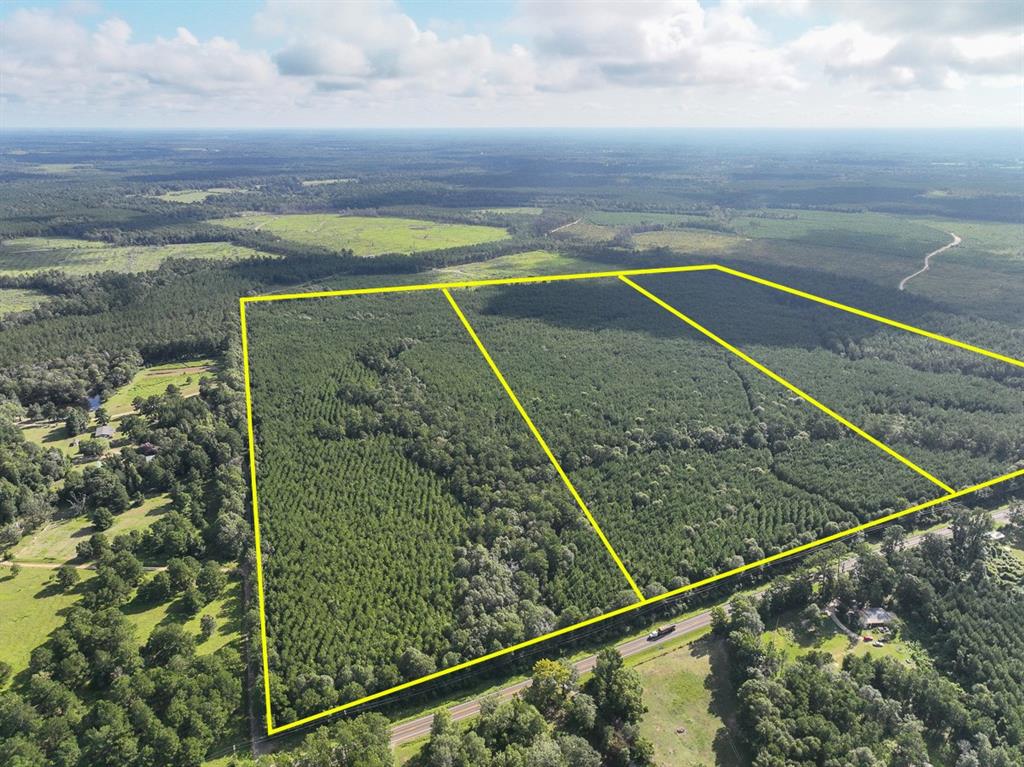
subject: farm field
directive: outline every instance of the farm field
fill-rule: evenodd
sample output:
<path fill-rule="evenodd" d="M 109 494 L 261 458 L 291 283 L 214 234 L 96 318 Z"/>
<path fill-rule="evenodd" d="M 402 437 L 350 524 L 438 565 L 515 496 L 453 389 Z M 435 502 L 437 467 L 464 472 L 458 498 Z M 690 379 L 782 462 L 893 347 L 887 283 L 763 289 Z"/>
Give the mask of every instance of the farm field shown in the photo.
<path fill-rule="evenodd" d="M 350 249 L 358 256 L 371 256 L 386 253 L 407 253 L 477 244 L 506 238 L 509 234 L 503 229 L 487 226 L 439 223 L 430 221 L 395 217 L 347 216 L 328 214 L 247 214 L 239 217 L 215 220 L 211 223 L 232 227 L 266 231 L 291 241 L 324 247 L 334 250 Z"/>
<path fill-rule="evenodd" d="M 57 269 L 72 275 L 82 275 L 108 271 L 133 273 L 154 270 L 169 258 L 220 260 L 226 261 L 251 258 L 262 255 L 257 251 L 227 243 L 195 243 L 157 246 L 114 246 L 106 243 L 70 238 L 42 237 L 25 237 L 5 240 L 0 244 L 0 273 L 15 274 L 28 274 Z"/>
<path fill-rule="evenodd" d="M 735 248 L 744 239 L 736 236 L 700 229 L 674 229 L 670 230 L 645 232 L 632 235 L 633 242 L 638 249 L 661 248 L 691 253 L 710 253 L 726 252 Z"/>
<path fill-rule="evenodd" d="M 10 313 L 29 310 L 41 304 L 48 298 L 47 294 L 37 290 L 16 288 L 0 288 L 0 317 Z"/>

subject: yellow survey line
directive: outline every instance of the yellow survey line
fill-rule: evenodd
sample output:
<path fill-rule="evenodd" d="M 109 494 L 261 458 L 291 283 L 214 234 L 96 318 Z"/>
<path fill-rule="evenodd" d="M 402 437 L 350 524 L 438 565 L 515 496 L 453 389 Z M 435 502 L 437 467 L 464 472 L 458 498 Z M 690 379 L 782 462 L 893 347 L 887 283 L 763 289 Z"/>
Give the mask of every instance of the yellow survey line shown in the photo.
<path fill-rule="evenodd" d="M 1024 361 L 919 328 L 806 292 L 734 269 L 719 265 L 711 265 L 711 268 L 759 284 L 859 316 L 957 347 L 1019 367 L 1024 367 Z"/>
<path fill-rule="evenodd" d="M 382 698 L 418 685 L 474 666 L 620 615 L 663 601 L 789 557 L 893 521 L 908 515 L 1016 478 L 1024 477 L 1024 468 L 907 508 L 816 540 L 706 578 L 664 593 L 522 642 L 428 675 L 300 719 L 276 728 L 268 728 L 268 735 L 277 734 Z"/>
<path fill-rule="evenodd" d="M 443 293 L 482 355 L 549 460 L 594 529 L 639 600 L 643 602 L 645 598 L 580 495 L 565 472 L 484 345 L 448 289 L 444 289 Z"/>
<path fill-rule="evenodd" d="M 749 364 L 770 378 L 791 391 L 891 456 L 897 459 L 919 474 L 948 492 L 954 492 L 954 489 L 848 420 L 804 391 L 703 326 L 625 276 L 620 276 L 619 279 L 656 304 Z"/>
<path fill-rule="evenodd" d="M 500 278 L 455 282 L 445 282 L 322 291 L 285 294 L 273 294 L 241 297 L 242 303 L 249 303 L 324 297 L 366 295 L 425 291 L 432 290 L 542 283 L 617 277 L 621 275 L 638 276 L 716 270 L 717 266 L 711 264 L 693 265 L 623 270 Z"/>
<path fill-rule="evenodd" d="M 254 538 L 257 579 L 258 602 L 260 622 L 265 705 L 265 712 L 268 734 L 274 731 L 271 708 L 270 679 L 262 562 L 256 476 L 256 465 L 250 371 L 248 347 L 245 301 L 240 299 L 240 324 L 249 451 L 249 461 L 254 527 Z"/>

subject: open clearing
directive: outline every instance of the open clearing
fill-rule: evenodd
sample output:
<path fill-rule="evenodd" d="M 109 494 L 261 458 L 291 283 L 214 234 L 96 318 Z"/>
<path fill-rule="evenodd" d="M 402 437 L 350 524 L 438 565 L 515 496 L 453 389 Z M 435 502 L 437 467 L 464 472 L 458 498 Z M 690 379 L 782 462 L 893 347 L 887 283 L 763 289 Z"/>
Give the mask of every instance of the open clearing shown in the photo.
<path fill-rule="evenodd" d="M 264 255 L 255 250 L 226 243 L 196 243 L 153 246 L 114 246 L 107 243 L 69 238 L 26 237 L 7 240 L 0 243 L 0 273 L 17 274 L 28 274 L 50 270 L 60 270 L 72 275 L 79 275 L 110 271 L 131 273 L 155 270 L 165 261 L 172 258 L 187 259 L 238 260 Z"/>
<path fill-rule="evenodd" d="M 211 196 L 239 192 L 244 190 L 229 188 L 214 188 L 203 190 L 194 189 L 192 190 L 179 190 L 167 192 L 159 195 L 153 195 L 157 199 L 171 202 L 188 203 L 202 202 Z"/>
<path fill-rule="evenodd" d="M 49 522 L 21 540 L 12 553 L 13 559 L 23 562 L 38 562 L 60 564 L 71 562 L 75 557 L 77 544 L 88 539 L 96 530 L 85 516 Z M 158 519 L 169 508 L 169 497 L 165 494 L 159 494 L 146 499 L 140 506 L 131 508 L 113 517 L 113 525 L 103 533 L 110 539 L 119 534 L 145 529 Z"/>
<path fill-rule="evenodd" d="M 61 593 L 53 583 L 55 570 L 24 567 L 17 576 L 10 576 L 10 566 L 0 566 L 0 601 L 4 606 L 4 620 L 0 622 L 0 660 L 11 664 L 15 675 L 27 668 L 31 652 L 44 641 L 54 630 L 63 625 L 66 609 L 79 601 L 94 576 L 92 570 L 80 570 L 81 580 L 69 593 Z M 180 624 L 190 633 L 197 637 L 202 616 L 213 615 L 218 623 L 213 635 L 206 641 L 196 643 L 199 654 L 210 653 L 232 642 L 241 642 L 241 586 L 238 578 L 232 574 L 223 593 L 193 616 L 184 613 L 178 601 L 156 605 L 139 604 L 132 600 L 121 610 L 135 627 L 139 645 L 144 645 L 155 626 L 171 623 Z"/>
<path fill-rule="evenodd" d="M 177 386 L 182 397 L 195 396 L 199 391 L 199 382 L 204 373 L 211 372 L 216 361 L 206 358 L 147 367 L 137 372 L 130 383 L 120 388 L 107 400 L 101 403 L 111 417 L 112 425 L 116 428 L 121 417 L 133 411 L 132 402 L 139 397 L 143 398 L 164 393 L 169 385 Z M 27 421 L 19 425 L 25 439 L 46 448 L 57 448 L 72 458 L 78 454 L 75 444 L 83 438 L 88 438 L 97 426 L 94 415 L 90 413 L 87 432 L 76 436 L 69 435 L 63 421 Z"/>
<path fill-rule="evenodd" d="M 723 689 L 715 688 L 711 662 L 724 663 L 724 652 L 720 644 L 707 635 L 706 629 L 666 648 L 660 648 L 626 662 L 640 674 L 648 711 L 640 725 L 642 734 L 654 745 L 654 762 L 657 766 L 716 764 L 720 767 L 739 767 L 741 761 L 729 742 L 730 737 L 723 720 L 731 715 L 734 703 Z"/>
<path fill-rule="evenodd" d="M 356 256 L 371 256 L 386 253 L 408 253 L 477 244 L 507 238 L 508 234 L 504 229 L 487 226 L 439 223 L 425 220 L 379 216 L 346 216 L 334 214 L 297 214 L 277 215 L 260 213 L 231 218 L 213 220 L 215 224 L 270 232 L 285 239 L 335 250 L 351 249 Z"/>
<path fill-rule="evenodd" d="M 196 360 L 162 364 L 141 369 L 129 384 L 118 389 L 115 394 L 102 404 L 112 416 L 132 410 L 132 401 L 138 397 L 143 398 L 164 393 L 169 385 L 175 385 L 182 396 L 192 396 L 199 393 L 199 382 L 203 375 L 212 371 L 215 364 L 213 359 L 206 358 Z"/>
<path fill-rule="evenodd" d="M 29 310 L 39 305 L 48 298 L 47 294 L 37 290 L 16 288 L 0 288 L 0 317 L 10 313 Z"/>

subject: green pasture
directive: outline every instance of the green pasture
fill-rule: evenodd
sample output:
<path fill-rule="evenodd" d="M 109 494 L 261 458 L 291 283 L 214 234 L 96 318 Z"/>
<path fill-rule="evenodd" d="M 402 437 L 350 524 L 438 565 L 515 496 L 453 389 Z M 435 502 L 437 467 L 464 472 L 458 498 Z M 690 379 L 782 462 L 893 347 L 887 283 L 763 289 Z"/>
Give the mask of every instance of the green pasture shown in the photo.
<path fill-rule="evenodd" d="M 444 223 L 395 217 L 345 216 L 334 214 L 293 214 L 279 215 L 258 213 L 216 220 L 211 223 L 232 227 L 265 231 L 299 243 L 324 247 L 334 250 L 351 249 L 357 256 L 369 256 L 387 253 L 408 253 L 477 244 L 507 238 L 508 234 L 504 229 L 486 226 Z"/>
<path fill-rule="evenodd" d="M 60 270 L 72 275 L 79 275 L 110 271 L 135 273 L 157 269 L 164 261 L 171 258 L 221 260 L 238 260 L 262 255 L 258 251 L 228 243 L 194 243 L 154 246 L 114 246 L 107 243 L 68 238 L 26 237 L 7 240 L 0 243 L 0 274 L 30 274 L 48 270 Z"/>
<path fill-rule="evenodd" d="M 10 313 L 29 310 L 41 304 L 48 296 L 43 292 L 31 289 L 11 288 L 0 288 L 0 317 Z"/>

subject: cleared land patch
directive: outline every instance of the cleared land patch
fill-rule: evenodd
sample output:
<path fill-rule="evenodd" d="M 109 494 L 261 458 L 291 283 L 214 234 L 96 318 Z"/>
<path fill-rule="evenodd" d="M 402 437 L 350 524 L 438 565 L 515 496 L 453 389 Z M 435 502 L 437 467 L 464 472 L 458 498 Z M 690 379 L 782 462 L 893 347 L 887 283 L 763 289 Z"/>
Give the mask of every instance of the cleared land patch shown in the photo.
<path fill-rule="evenodd" d="M 487 226 L 440 223 L 424 220 L 379 216 L 346 216 L 334 214 L 295 214 L 279 215 L 258 213 L 216 220 L 212 223 L 231 227 L 267 231 L 288 240 L 338 250 L 349 248 L 358 256 L 371 256 L 386 253 L 406 253 L 477 244 L 507 238 L 508 234 L 504 229 Z"/>
<path fill-rule="evenodd" d="M 107 243 L 69 238 L 26 237 L 7 240 L 0 243 L 0 273 L 27 274 L 56 269 L 74 275 L 88 274 L 106 271 L 139 272 L 157 269 L 165 260 L 172 258 L 192 259 L 237 260 L 264 255 L 255 250 L 226 243 L 195 243 L 155 246 L 114 246 Z"/>
<path fill-rule="evenodd" d="M 212 188 L 204 190 L 178 190 L 166 192 L 158 195 L 154 195 L 155 198 L 170 202 L 187 203 L 201 202 L 212 196 L 243 191 L 238 189 L 223 187 L 225 188 Z"/>
<path fill-rule="evenodd" d="M 76 556 L 76 545 L 98 532 L 86 517 L 76 517 L 49 522 L 21 540 L 11 553 L 16 561 L 61 564 L 73 561 Z M 109 538 L 135 530 L 145 530 L 168 510 L 170 501 L 166 493 L 149 497 L 141 504 L 114 516 L 112 526 L 103 533 Z"/>
<path fill-rule="evenodd" d="M 16 288 L 0 288 L 0 317 L 10 313 L 25 311 L 32 309 L 42 303 L 48 298 L 47 294 L 37 290 Z"/>

